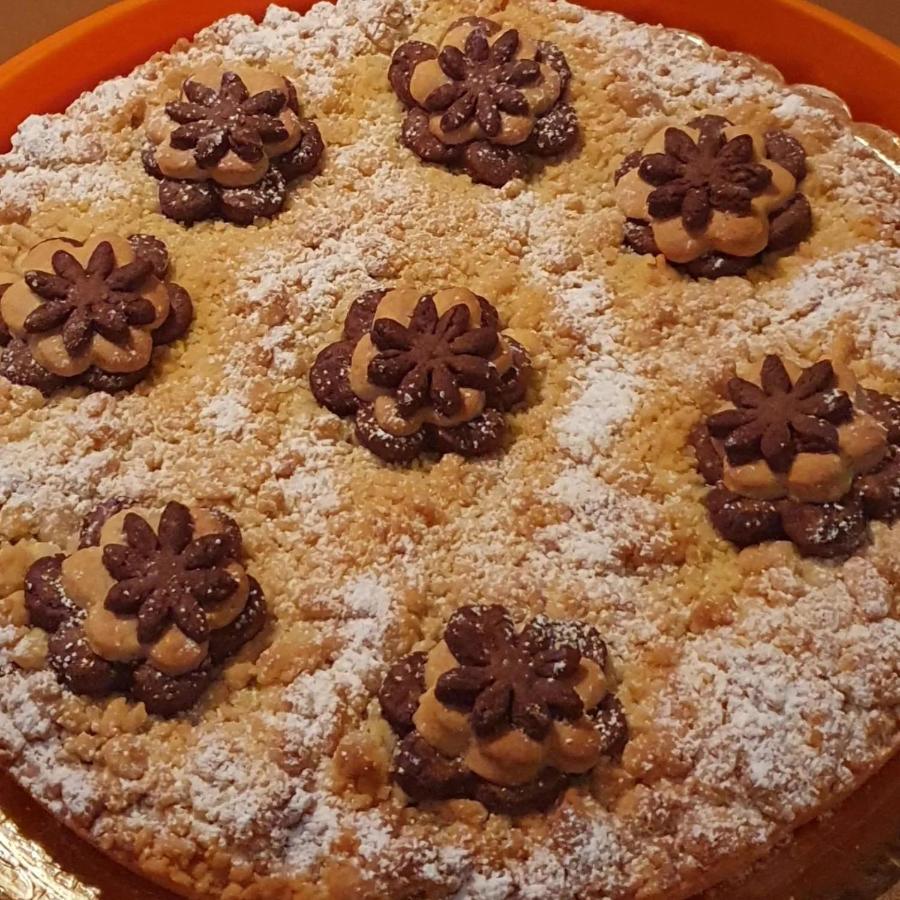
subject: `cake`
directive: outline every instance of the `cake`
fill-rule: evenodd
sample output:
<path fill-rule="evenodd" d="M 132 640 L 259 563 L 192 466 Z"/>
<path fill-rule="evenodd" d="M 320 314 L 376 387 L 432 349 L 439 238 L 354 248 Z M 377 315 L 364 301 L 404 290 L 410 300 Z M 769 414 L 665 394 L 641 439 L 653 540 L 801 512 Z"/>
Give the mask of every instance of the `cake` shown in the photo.
<path fill-rule="evenodd" d="M 547 1 L 341 0 L 301 14 L 273 5 L 260 23 L 233 15 L 81 97 L 64 113 L 26 119 L 0 165 L 0 765 L 51 814 L 108 855 L 185 897 L 247 898 L 680 898 L 746 875 L 794 832 L 852 795 L 900 749 L 900 329 L 900 166 L 889 136 L 855 125 L 840 100 L 819 89 L 788 87 L 771 67 L 676 32 Z"/>

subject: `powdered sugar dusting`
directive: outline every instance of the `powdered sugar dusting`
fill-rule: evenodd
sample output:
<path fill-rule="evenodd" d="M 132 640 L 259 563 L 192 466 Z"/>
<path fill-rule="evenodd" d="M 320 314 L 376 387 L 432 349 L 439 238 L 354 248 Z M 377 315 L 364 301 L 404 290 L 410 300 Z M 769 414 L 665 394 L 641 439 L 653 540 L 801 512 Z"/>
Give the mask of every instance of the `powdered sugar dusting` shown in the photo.
<path fill-rule="evenodd" d="M 786 286 L 772 291 L 768 298 L 777 312 L 776 322 L 790 338 L 801 341 L 831 339 L 838 328 L 852 329 L 860 350 L 876 364 L 895 374 L 900 373 L 900 248 L 874 244 L 865 244 L 813 263 L 804 269 Z"/>
<path fill-rule="evenodd" d="M 251 412 L 235 395 L 223 395 L 212 398 L 206 405 L 201 414 L 202 420 L 213 428 L 221 436 L 233 438 L 239 437 L 251 420 Z"/>
<path fill-rule="evenodd" d="M 558 307 L 560 319 L 578 338 L 581 357 L 570 379 L 574 400 L 571 410 L 558 421 L 560 445 L 578 461 L 586 463 L 603 451 L 614 436 L 617 426 L 628 419 L 640 393 L 642 382 L 640 378 L 628 371 L 628 360 L 623 358 L 621 347 L 616 344 L 621 332 L 609 312 L 611 298 L 607 286 L 602 282 L 595 281 L 558 290 Z"/>
<path fill-rule="evenodd" d="M 189 339 L 167 351 L 147 385 L 120 396 L 38 398 L 0 385 L 0 533 L 13 540 L 35 535 L 71 544 L 81 516 L 101 498 L 125 495 L 157 506 L 172 497 L 223 508 L 236 517 L 274 618 L 258 645 L 218 676 L 207 703 L 174 723 L 148 722 L 127 740 L 154 759 L 136 780 L 118 776 L 104 758 L 105 724 L 69 725 L 95 755 L 89 765 L 62 748 L 71 735 L 51 712 L 61 691 L 48 672 L 25 674 L 11 662 L 25 629 L 0 624 L 0 755 L 31 791 L 109 846 L 216 894 L 265 891 L 282 877 L 301 892 L 336 883 L 367 896 L 451 896 L 459 900 L 670 894 L 737 854 L 753 855 L 854 786 L 896 747 L 899 698 L 894 532 L 880 528 L 870 554 L 835 567 L 792 561 L 751 571 L 709 533 L 696 474 L 681 445 L 695 407 L 709 402 L 708 382 L 735 358 L 787 343 L 806 353 L 847 329 L 872 367 L 888 380 L 898 378 L 897 173 L 849 133 L 839 104 L 786 88 L 760 63 L 712 51 L 690 37 L 557 1 L 516 0 L 505 14 L 542 22 L 574 62 L 573 100 L 586 131 L 585 147 L 530 181 L 496 192 L 416 161 L 397 141 L 398 108 L 383 75 L 392 47 L 476 8 L 432 0 L 343 0 L 316 4 L 305 16 L 273 5 L 260 23 L 231 15 L 133 72 L 87 93 L 64 115 L 29 118 L 0 166 L 2 221 L 28 222 L 43 237 L 41 214 L 59 204 L 109 228 L 108 219 L 165 236 L 199 313 Z M 608 643 L 633 733 L 624 776 L 613 764 L 536 826 L 462 817 L 448 826 L 446 809 L 405 809 L 388 775 L 393 744 L 374 698 L 387 665 L 412 648 L 428 648 L 455 606 L 480 601 L 505 603 L 519 620 L 536 612 L 594 623 Z M 374 462 L 352 440 L 347 427 L 312 403 L 306 380 L 313 357 L 338 334 L 350 301 L 364 291 L 400 284 L 428 290 L 459 282 L 490 296 L 510 326 L 537 333 L 535 396 L 513 414 L 504 454 L 465 463 L 451 455 L 403 471 Z M 711 287 L 673 277 L 617 249 L 621 226 L 605 169 L 659 117 L 728 106 L 758 110 L 815 139 L 811 190 L 820 229 L 802 253 Z M 206 224 L 186 231 L 160 220 L 138 158 L 144 118 L 189 67 L 222 58 L 275 67 L 297 81 L 305 111 L 319 120 L 329 146 L 321 176 L 298 185 L 277 221 L 241 230 Z M 2 259 L 16 259 L 16 232 L 0 225 Z"/>

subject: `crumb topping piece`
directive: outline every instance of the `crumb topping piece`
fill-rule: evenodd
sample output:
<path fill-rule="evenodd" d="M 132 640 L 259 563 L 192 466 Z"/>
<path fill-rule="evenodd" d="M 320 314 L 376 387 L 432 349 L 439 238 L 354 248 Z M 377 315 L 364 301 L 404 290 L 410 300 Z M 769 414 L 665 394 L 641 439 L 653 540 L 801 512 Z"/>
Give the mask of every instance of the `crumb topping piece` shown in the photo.
<path fill-rule="evenodd" d="M 166 279 L 169 264 L 166 246 L 152 235 L 135 235 L 127 240 L 115 234 L 102 234 L 80 243 L 64 237 L 38 243 L 22 260 L 22 278 L 8 285 L 0 298 L 0 318 L 9 336 L 0 357 L 0 373 L 15 383 L 36 387 L 46 393 L 73 381 L 98 390 L 119 390 L 133 386 L 147 373 L 155 345 L 171 343 L 185 334 L 193 318 L 193 306 L 187 291 Z"/>
<path fill-rule="evenodd" d="M 270 217 L 278 213 L 284 204 L 288 182 L 315 169 L 325 149 L 316 123 L 301 117 L 296 88 L 286 77 L 249 68 L 227 69 L 206 67 L 193 72 L 184 82 L 180 99 L 169 102 L 148 124 L 147 135 L 151 143 L 144 155 L 145 169 L 160 180 L 160 203 L 163 214 L 185 224 L 220 216 L 238 224 L 250 224 L 257 217 Z"/>
<path fill-rule="evenodd" d="M 715 487 L 707 501 L 714 526 L 722 536 L 742 546 L 788 536 L 804 555 L 838 556 L 853 552 L 865 539 L 867 518 L 893 520 L 900 509 L 900 481 L 898 477 L 896 420 L 900 406 L 893 397 L 861 389 L 849 368 L 824 360 L 806 368 L 771 354 L 745 378 L 731 378 L 726 387 L 729 404 L 708 418 L 691 436 L 701 473 Z"/>
<path fill-rule="evenodd" d="M 256 635 L 265 621 L 265 608 L 259 587 L 243 568 L 240 530 L 232 520 L 221 514 L 169 502 L 161 514 L 139 508 L 125 509 L 109 514 L 113 506 L 92 517 L 81 548 L 71 554 L 46 555 L 30 567 L 25 578 L 24 599 L 30 625 L 50 632 L 49 661 L 63 684 L 76 692 L 98 696 L 120 691 L 144 703 L 149 712 L 168 716 L 192 706 L 210 683 L 212 662 L 218 663 Z"/>
<path fill-rule="evenodd" d="M 503 412 L 523 400 L 531 367 L 528 354 L 518 342 L 500 331 L 497 312 L 486 300 L 465 289 L 453 288 L 423 295 L 407 290 L 368 293 L 354 302 L 345 320 L 344 339 L 321 350 L 310 373 L 311 390 L 320 404 L 339 415 L 355 415 L 357 437 L 363 445 L 388 462 L 406 462 L 428 449 L 472 457 L 498 450 L 506 430 Z"/>
<path fill-rule="evenodd" d="M 470 16 L 452 23 L 439 46 L 414 41 L 403 44 L 394 54 L 388 78 L 399 99 L 409 108 L 402 130 L 403 142 L 424 161 L 461 165 L 474 180 L 498 187 L 526 173 L 528 155 L 553 156 L 572 148 L 578 137 L 577 116 L 564 99 L 571 75 L 565 56 L 557 47 L 531 38 L 492 19 Z"/>
<path fill-rule="evenodd" d="M 448 622 L 443 639 L 427 654 L 415 653 L 393 665 L 379 693 L 384 716 L 402 739 L 396 759 L 396 779 L 413 800 L 476 798 L 491 811 L 517 815 L 548 808 L 558 797 L 570 776 L 589 772 L 603 756 L 621 752 L 628 734 L 621 707 L 608 689 L 606 647 L 594 628 L 575 622 L 560 622 L 537 616 L 518 633 L 504 606 L 466 606 L 457 611 Z"/>
<path fill-rule="evenodd" d="M 736 126 L 722 116 L 707 115 L 694 119 L 686 128 L 667 126 L 654 135 L 642 151 L 628 157 L 617 174 L 617 198 L 620 209 L 629 218 L 625 242 L 640 253 L 662 254 L 672 263 L 685 266 L 689 273 L 703 277 L 746 272 L 763 251 L 788 251 L 807 238 L 812 228 L 811 207 L 797 186 L 806 176 L 806 154 L 800 142 L 784 131 L 761 132 Z"/>

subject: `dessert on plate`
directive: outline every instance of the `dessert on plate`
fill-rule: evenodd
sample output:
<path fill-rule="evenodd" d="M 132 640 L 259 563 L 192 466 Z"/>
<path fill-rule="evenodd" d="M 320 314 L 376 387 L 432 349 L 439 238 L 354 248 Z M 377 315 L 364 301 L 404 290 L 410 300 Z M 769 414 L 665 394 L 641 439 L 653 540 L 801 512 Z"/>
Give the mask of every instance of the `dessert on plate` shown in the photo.
<path fill-rule="evenodd" d="M 260 22 L 232 15 L 79 98 L 63 113 L 27 119 L 0 168 L 0 766 L 56 817 L 111 857 L 186 897 L 306 898 L 681 898 L 747 876 L 800 826 L 836 808 L 900 748 L 900 353 L 900 165 L 888 136 L 860 130 L 834 95 L 787 85 L 769 66 L 679 33 L 548 1 L 340 0 L 302 14 L 273 5 Z"/>

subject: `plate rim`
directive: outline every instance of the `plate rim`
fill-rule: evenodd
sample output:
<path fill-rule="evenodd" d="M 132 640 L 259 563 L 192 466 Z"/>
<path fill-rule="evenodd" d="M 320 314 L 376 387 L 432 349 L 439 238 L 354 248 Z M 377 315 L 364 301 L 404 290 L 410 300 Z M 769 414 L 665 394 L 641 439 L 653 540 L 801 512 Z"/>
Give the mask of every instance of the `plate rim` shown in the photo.
<path fill-rule="evenodd" d="M 577 0 L 590 10 L 620 13 L 636 20 L 695 32 L 709 42 L 733 51 L 750 53 L 779 68 L 789 83 L 809 83 L 823 86 L 846 100 L 856 118 L 900 133 L 900 107 L 885 88 L 900 79 L 900 46 L 807 0 L 763 0 L 738 6 L 714 0 Z M 34 44 L 0 66 L 0 153 L 8 151 L 17 128 L 29 115 L 61 112 L 78 96 L 106 79 L 128 73 L 132 68 L 224 16 L 241 12 L 260 19 L 271 0 L 194 0 L 189 5 L 180 0 L 119 0 Z M 313 5 L 312 0 L 284 0 L 285 6 L 303 13 Z M 853 59 L 852 79 L 847 82 L 847 59 Z"/>

